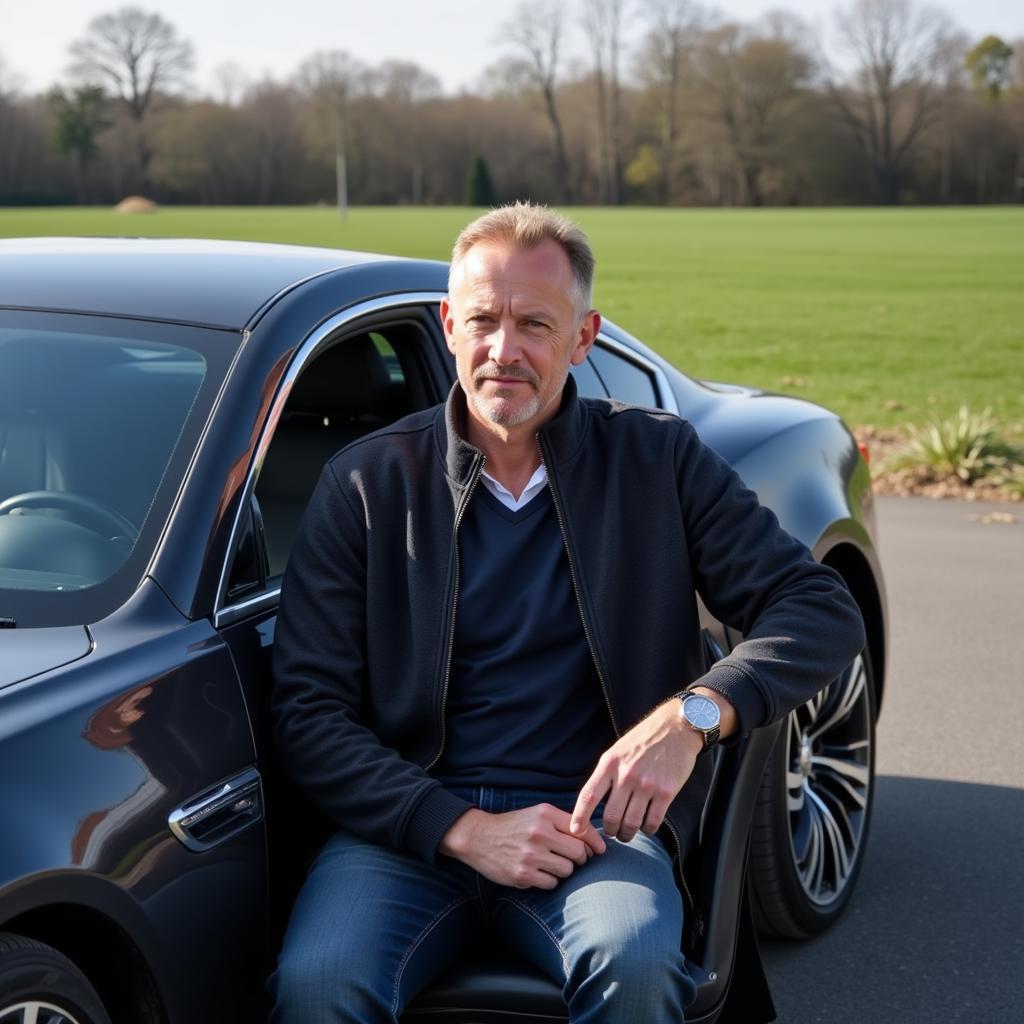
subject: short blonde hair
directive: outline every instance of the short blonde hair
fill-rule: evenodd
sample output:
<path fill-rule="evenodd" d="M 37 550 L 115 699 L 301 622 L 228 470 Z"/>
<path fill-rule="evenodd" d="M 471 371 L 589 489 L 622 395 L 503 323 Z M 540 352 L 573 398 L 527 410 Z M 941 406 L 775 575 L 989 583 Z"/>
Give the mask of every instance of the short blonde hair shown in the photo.
<path fill-rule="evenodd" d="M 595 266 L 595 258 L 584 232 L 567 217 L 545 206 L 524 202 L 516 202 L 495 209 L 471 222 L 461 231 L 453 247 L 449 277 L 449 291 L 455 270 L 472 247 L 483 242 L 508 242 L 525 249 L 532 249 L 547 240 L 555 241 L 564 251 L 569 261 L 573 279 L 574 302 L 578 320 L 592 308 L 592 289 Z"/>

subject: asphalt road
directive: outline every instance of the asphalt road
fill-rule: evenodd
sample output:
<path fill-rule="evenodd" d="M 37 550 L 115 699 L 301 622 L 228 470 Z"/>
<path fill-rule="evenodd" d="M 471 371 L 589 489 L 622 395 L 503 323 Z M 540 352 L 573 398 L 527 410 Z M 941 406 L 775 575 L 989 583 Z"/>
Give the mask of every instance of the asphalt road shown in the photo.
<path fill-rule="evenodd" d="M 781 1024 L 888 1022 L 903 1024 L 1019 1024 L 1024 1021 L 1024 599 L 1024 508 L 882 497 L 878 505 L 880 543 L 888 588 L 891 647 L 886 690 L 878 734 L 876 801 L 867 857 L 852 904 L 841 921 L 827 933 L 808 943 L 763 942 L 762 949 Z M 1015 514 L 1016 523 L 982 520 L 994 512 Z"/>

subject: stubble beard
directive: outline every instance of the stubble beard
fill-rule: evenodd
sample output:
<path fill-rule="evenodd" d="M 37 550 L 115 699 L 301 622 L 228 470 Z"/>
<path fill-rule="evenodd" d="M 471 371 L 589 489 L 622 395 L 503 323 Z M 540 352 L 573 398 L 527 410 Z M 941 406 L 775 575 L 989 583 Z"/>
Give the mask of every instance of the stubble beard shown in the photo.
<path fill-rule="evenodd" d="M 535 374 L 521 367 L 504 368 L 492 365 L 479 367 L 473 374 L 469 398 L 477 412 L 486 420 L 504 428 L 516 427 L 531 420 L 542 410 L 542 400 L 539 390 L 540 381 Z M 525 402 L 511 404 L 519 388 L 508 389 L 508 395 L 502 394 L 505 390 L 499 385 L 493 395 L 485 396 L 483 392 L 484 382 L 498 376 L 511 377 L 527 381 L 533 387 L 533 393 Z"/>

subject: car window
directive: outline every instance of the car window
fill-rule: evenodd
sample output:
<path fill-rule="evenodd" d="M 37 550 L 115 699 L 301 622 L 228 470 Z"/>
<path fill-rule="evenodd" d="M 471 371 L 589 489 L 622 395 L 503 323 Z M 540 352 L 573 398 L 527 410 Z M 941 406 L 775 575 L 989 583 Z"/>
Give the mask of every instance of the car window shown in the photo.
<path fill-rule="evenodd" d="M 590 356 L 610 396 L 624 402 L 649 407 L 658 407 L 659 403 L 653 375 L 639 364 L 597 343 L 591 350 Z"/>
<path fill-rule="evenodd" d="M 283 573 L 306 506 L 325 463 L 338 451 L 362 436 L 438 400 L 416 355 L 426 341 L 421 328 L 408 323 L 345 336 L 316 357 L 296 378 L 268 448 L 255 488 L 267 553 L 267 578 L 274 579 Z M 249 582 L 231 575 L 228 585 L 229 594 Z M 235 559 L 251 573 L 252 558 Z"/>
<path fill-rule="evenodd" d="M 608 394 L 589 357 L 584 362 L 571 368 L 571 372 L 576 382 L 578 392 L 581 397 L 600 398 L 607 398 Z"/>
<path fill-rule="evenodd" d="M 70 318 L 58 327 L 0 326 L 0 610 L 23 625 L 94 621 L 104 602 L 84 595 L 116 576 L 136 551 L 168 466 L 207 375 L 207 359 L 192 347 L 155 340 L 145 324 L 120 328 L 125 334 L 105 335 L 92 327 L 74 330 Z"/>

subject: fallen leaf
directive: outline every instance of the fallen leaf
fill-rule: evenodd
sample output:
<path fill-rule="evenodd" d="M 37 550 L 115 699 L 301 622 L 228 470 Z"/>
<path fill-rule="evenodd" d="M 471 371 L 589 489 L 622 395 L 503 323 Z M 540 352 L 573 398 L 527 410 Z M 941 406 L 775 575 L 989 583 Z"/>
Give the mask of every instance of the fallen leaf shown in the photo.
<path fill-rule="evenodd" d="M 1017 518 L 1013 513 L 997 511 L 981 515 L 969 515 L 968 519 L 973 522 L 976 522 L 987 525 L 992 524 L 1002 524 L 1011 525 L 1018 522 Z"/>

